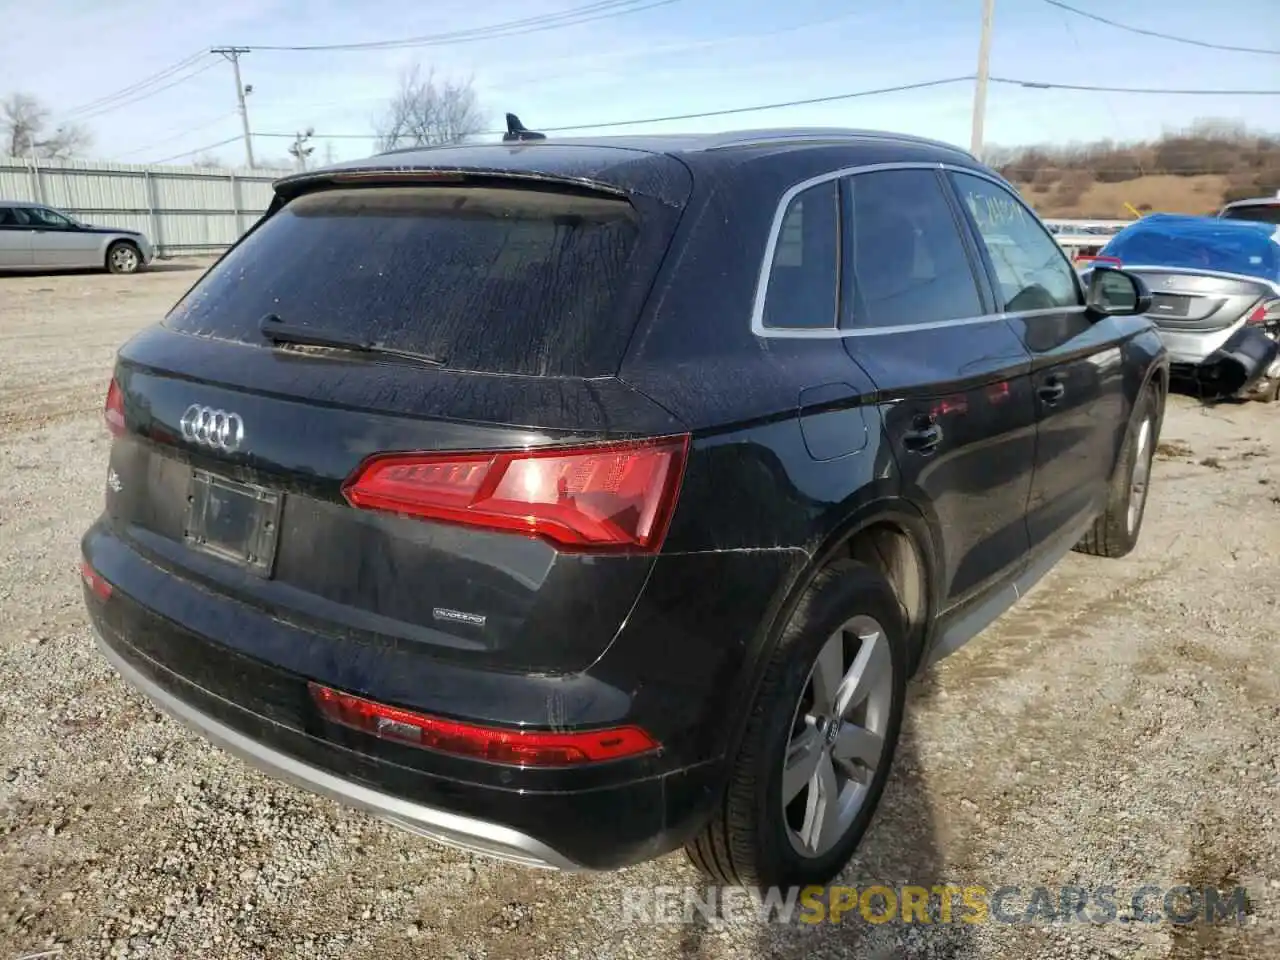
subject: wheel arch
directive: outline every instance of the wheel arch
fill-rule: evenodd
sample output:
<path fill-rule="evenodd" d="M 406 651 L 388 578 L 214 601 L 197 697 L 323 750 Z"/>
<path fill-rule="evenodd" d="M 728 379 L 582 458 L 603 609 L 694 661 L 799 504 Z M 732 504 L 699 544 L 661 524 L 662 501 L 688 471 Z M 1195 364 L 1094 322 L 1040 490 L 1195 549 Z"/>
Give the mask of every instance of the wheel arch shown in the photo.
<path fill-rule="evenodd" d="M 869 502 L 848 513 L 812 550 L 806 563 L 782 590 L 766 628 L 760 631 L 747 656 L 736 703 L 740 704 L 727 746 L 728 756 L 736 755 L 768 662 L 784 630 L 817 576 L 833 562 L 852 558 L 881 568 L 901 603 L 908 630 L 908 658 L 912 674 L 918 669 L 928 644 L 939 604 L 940 541 L 923 512 L 910 501 L 894 495 Z M 913 577 L 915 584 L 905 583 Z"/>
<path fill-rule="evenodd" d="M 1115 444 L 1111 474 L 1122 468 L 1121 453 L 1124 447 L 1125 439 L 1135 427 L 1141 399 L 1149 390 L 1154 392 L 1156 400 L 1155 439 L 1159 440 L 1170 384 L 1170 370 L 1167 352 L 1162 345 L 1147 365 L 1144 371 L 1121 431 Z"/>

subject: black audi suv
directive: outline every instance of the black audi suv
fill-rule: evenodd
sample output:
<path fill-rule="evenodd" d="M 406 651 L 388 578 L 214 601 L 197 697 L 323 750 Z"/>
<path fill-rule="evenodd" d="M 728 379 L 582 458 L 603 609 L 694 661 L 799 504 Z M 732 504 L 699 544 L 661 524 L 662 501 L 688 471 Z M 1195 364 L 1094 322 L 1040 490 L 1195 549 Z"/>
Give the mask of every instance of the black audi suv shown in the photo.
<path fill-rule="evenodd" d="M 1127 554 L 1138 538 L 1169 371 L 1142 282 L 1117 269 L 1095 269 L 1088 287 L 1014 189 L 967 153 L 942 143 L 884 133 L 821 129 L 585 140 L 528 139 L 518 124 L 509 142 L 403 151 L 284 178 L 266 215 L 169 312 L 120 348 L 104 411 L 112 442 L 103 514 L 82 539 L 85 598 L 105 655 L 127 682 L 204 735 L 261 768 L 438 841 L 529 865 L 610 870 L 682 847 L 717 883 L 822 883 L 840 870 L 866 830 L 891 767 L 908 678 L 978 633 L 1073 547 L 1106 557 Z"/>

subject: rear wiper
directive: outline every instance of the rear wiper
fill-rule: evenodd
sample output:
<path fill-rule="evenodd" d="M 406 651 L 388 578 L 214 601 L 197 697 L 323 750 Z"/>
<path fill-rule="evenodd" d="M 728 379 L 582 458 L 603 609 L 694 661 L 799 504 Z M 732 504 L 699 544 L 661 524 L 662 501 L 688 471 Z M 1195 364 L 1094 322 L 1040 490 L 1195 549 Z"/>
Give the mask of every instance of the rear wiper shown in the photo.
<path fill-rule="evenodd" d="M 286 323 L 273 313 L 269 313 L 259 321 L 259 330 L 266 339 L 275 344 L 291 344 L 390 356 L 436 366 L 445 366 L 445 359 L 427 354 L 389 347 L 373 341 L 367 341 L 343 333 L 323 331 L 308 327 Z"/>

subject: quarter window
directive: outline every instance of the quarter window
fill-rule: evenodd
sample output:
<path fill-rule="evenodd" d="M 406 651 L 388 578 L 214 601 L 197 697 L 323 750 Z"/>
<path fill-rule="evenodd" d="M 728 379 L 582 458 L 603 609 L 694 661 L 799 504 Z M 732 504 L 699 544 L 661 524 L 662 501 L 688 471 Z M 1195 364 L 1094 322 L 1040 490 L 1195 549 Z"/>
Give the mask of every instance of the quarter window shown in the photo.
<path fill-rule="evenodd" d="M 935 324 L 979 315 L 983 312 L 973 271 L 956 219 L 933 170 L 908 169 L 866 173 L 850 177 L 846 183 L 849 214 L 846 230 L 847 260 L 852 275 L 849 294 L 855 328 Z"/>
<path fill-rule="evenodd" d="M 836 325 L 837 315 L 839 260 L 839 186 L 834 179 L 802 191 L 791 200 L 784 215 L 774 250 L 764 303 L 763 322 L 766 327 L 784 329 L 833 329 Z"/>
<path fill-rule="evenodd" d="M 1078 306 L 1080 298 L 1074 271 L 1061 248 L 1040 223 L 1012 193 L 989 180 L 965 174 L 953 173 L 952 178 L 963 202 L 972 216 L 995 271 L 1002 310 L 1010 312 Z"/>

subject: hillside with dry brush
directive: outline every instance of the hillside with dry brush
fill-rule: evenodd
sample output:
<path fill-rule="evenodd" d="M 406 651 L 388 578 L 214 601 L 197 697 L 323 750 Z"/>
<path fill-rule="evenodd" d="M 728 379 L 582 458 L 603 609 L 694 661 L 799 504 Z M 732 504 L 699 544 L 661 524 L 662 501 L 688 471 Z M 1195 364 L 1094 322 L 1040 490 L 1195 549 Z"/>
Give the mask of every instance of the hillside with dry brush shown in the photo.
<path fill-rule="evenodd" d="M 1129 143 L 1102 141 L 1085 144 L 990 149 L 986 159 L 1018 187 L 1041 216 L 1108 219 L 1132 216 L 1125 203 L 1143 212 L 1154 211 L 1201 214 L 1215 213 L 1227 200 L 1274 195 L 1280 188 L 1280 136 L 1250 132 L 1240 126 L 1204 120 L 1187 131 L 1167 134 L 1154 141 Z"/>

